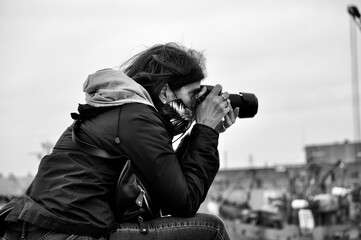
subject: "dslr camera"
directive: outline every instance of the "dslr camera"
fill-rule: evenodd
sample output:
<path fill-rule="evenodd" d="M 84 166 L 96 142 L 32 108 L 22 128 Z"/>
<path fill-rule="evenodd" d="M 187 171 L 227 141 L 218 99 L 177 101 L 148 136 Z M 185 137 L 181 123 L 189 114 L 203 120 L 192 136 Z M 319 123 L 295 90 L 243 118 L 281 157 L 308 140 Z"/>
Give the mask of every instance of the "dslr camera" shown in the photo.
<path fill-rule="evenodd" d="M 258 100 L 254 93 L 239 92 L 238 94 L 231 94 L 230 92 L 229 96 L 230 102 L 233 109 L 237 107 L 239 107 L 239 113 L 238 117 L 241 118 L 252 118 L 257 114 L 258 108 Z M 208 85 L 204 85 L 207 89 L 206 93 L 201 96 L 198 100 L 199 103 L 203 101 L 213 88 L 215 86 Z"/>

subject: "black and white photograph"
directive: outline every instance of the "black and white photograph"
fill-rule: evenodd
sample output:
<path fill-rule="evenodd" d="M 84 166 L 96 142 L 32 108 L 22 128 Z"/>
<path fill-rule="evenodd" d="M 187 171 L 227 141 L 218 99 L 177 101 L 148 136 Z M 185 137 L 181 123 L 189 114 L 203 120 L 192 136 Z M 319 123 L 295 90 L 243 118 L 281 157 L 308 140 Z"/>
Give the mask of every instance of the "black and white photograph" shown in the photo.
<path fill-rule="evenodd" d="M 0 0 L 0 236 L 2 240 L 25 239 L 59 239 L 162 240 L 168 239 L 241 240 L 361 240 L 361 0 L 206 0 L 193 1 L 137 0 L 131 1 L 101 0 Z"/>

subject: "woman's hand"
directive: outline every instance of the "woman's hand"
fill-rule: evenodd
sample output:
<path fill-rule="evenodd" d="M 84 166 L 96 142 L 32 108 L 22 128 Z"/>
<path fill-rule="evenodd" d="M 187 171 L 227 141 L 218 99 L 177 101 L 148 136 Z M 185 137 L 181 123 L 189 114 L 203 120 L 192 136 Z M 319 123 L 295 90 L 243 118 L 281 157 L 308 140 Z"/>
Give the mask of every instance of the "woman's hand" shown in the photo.
<path fill-rule="evenodd" d="M 239 113 L 239 107 L 238 107 L 233 110 L 232 107 L 230 107 L 231 109 L 227 114 L 224 119 L 224 121 L 222 121 L 217 125 L 215 129 L 218 133 L 222 133 L 226 131 L 230 126 L 234 124 Z"/>
<path fill-rule="evenodd" d="M 229 95 L 227 91 L 221 94 L 222 90 L 222 85 L 216 85 L 199 106 L 196 110 L 196 121 L 197 123 L 206 125 L 214 129 L 220 133 L 225 131 L 225 129 L 229 127 L 236 121 L 236 117 L 238 116 L 239 108 L 233 110 L 230 104 Z M 206 91 L 206 87 L 204 87 L 199 94 L 199 96 L 203 95 Z"/>

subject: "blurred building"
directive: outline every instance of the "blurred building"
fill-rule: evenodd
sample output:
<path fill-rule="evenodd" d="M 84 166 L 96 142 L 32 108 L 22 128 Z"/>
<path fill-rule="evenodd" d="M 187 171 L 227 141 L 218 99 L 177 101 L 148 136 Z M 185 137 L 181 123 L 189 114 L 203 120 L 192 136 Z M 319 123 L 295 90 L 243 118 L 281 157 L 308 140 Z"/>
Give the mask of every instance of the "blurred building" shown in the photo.
<path fill-rule="evenodd" d="M 305 147 L 307 163 L 320 163 L 318 164 L 327 163 L 336 163 L 339 159 L 344 163 L 350 163 L 361 162 L 361 142 L 352 142 L 346 141 L 340 144 L 338 143 L 331 144 L 309 145 Z"/>
<path fill-rule="evenodd" d="M 361 182 L 361 142 L 351 142 L 345 141 L 344 143 L 313 145 L 305 146 L 306 154 L 305 164 L 297 165 L 290 165 L 259 168 L 225 169 L 219 171 L 213 183 L 206 200 L 201 209 L 205 211 L 206 205 L 211 201 L 225 201 L 236 204 L 249 204 L 252 209 L 263 209 L 272 196 L 280 196 L 283 194 L 288 197 L 293 196 L 303 198 L 323 193 L 330 193 L 334 187 L 341 187 L 349 189 Z"/>
<path fill-rule="evenodd" d="M 34 177 L 30 174 L 24 177 L 17 177 L 13 174 L 11 174 L 7 177 L 2 177 L 4 176 L 0 175 L 0 209 L 1 209 L 3 205 L 10 201 L 13 198 L 22 195 L 25 191 L 32 181 Z"/>

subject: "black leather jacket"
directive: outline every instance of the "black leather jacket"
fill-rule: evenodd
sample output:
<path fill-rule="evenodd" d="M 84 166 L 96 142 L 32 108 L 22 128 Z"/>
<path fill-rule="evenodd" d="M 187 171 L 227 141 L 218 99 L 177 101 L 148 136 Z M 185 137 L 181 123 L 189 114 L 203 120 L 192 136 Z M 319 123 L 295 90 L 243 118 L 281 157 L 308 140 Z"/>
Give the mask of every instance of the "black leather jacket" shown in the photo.
<path fill-rule="evenodd" d="M 80 127 L 79 136 L 82 140 L 104 149 L 114 155 L 126 154 L 131 159 L 132 163 L 153 199 L 168 213 L 174 216 L 189 217 L 194 215 L 205 198 L 208 190 L 219 168 L 218 141 L 218 133 L 207 126 L 195 124 L 188 138 L 179 147 L 177 152 L 173 151 L 172 142 L 173 136 L 171 130 L 167 128 L 161 117 L 154 108 L 143 104 L 133 103 L 115 107 L 83 122 Z M 117 179 L 124 163 L 95 157 L 78 150 L 71 140 L 72 125 L 63 134 L 56 144 L 52 153 L 42 159 L 37 175 L 27 191 L 25 196 L 12 202 L 15 207 L 7 217 L 7 221 L 16 221 L 20 219 L 50 230 L 81 235 L 89 235 L 97 237 L 107 235 L 116 227 L 112 207 Z"/>

